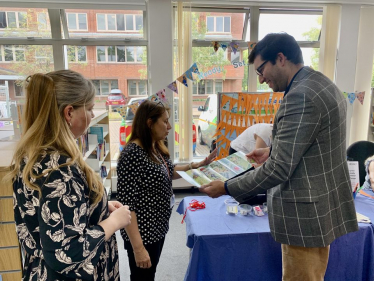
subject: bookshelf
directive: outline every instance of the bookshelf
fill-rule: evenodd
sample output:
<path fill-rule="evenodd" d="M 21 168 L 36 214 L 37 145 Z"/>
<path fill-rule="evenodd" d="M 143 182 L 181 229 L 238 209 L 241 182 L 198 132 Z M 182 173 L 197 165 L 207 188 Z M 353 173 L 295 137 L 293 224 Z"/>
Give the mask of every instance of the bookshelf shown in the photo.
<path fill-rule="evenodd" d="M 19 281 L 22 277 L 22 255 L 20 246 L 18 240 L 14 218 L 13 205 L 13 190 L 12 186 L 1 186 L 0 191 L 0 276 L 2 281 Z M 91 163 L 90 155 L 95 151 L 98 145 L 98 134 L 88 134 L 88 150 L 84 155 L 85 161 L 95 170 L 102 165 L 106 166 L 107 176 L 102 178 L 108 197 L 110 197 L 112 184 L 111 175 L 110 147 L 109 122 L 108 114 L 106 110 L 94 111 L 95 117 L 91 121 L 89 128 L 94 127 L 101 127 L 103 132 L 103 138 L 107 144 L 105 150 L 104 157 L 96 162 Z M 12 157 L 17 144 L 18 138 L 9 137 L 0 141 L 0 170 L 0 181 L 9 171 L 7 167 L 11 164 Z"/>

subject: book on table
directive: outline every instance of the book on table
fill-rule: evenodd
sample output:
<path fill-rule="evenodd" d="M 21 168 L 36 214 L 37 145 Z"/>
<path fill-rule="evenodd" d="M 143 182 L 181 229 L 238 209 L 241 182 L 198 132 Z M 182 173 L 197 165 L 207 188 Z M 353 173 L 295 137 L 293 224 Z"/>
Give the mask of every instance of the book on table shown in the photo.
<path fill-rule="evenodd" d="M 236 177 L 250 170 L 254 169 L 253 164 L 256 164 L 247 158 L 243 152 L 237 152 L 222 159 L 214 161 L 208 165 L 199 168 L 186 171 L 176 171 L 180 176 L 188 182 L 197 187 L 207 184 L 212 181 L 217 180 L 225 181 L 232 178 Z"/>

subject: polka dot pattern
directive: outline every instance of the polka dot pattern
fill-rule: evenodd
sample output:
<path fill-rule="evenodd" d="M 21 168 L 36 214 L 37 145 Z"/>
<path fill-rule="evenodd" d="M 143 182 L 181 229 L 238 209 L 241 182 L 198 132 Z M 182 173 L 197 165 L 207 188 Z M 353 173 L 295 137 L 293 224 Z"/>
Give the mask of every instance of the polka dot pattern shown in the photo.
<path fill-rule="evenodd" d="M 169 221 L 171 214 L 170 199 L 173 194 L 172 187 L 172 175 L 174 170 L 174 166 L 169 158 L 164 156 L 165 164 L 160 155 L 158 158 L 160 162 L 156 163 L 151 160 L 143 149 L 135 143 L 131 143 L 125 147 L 121 154 L 117 167 L 118 182 L 117 184 L 118 200 L 123 204 L 129 206 L 130 210 L 136 212 L 139 231 L 144 245 L 153 243 L 158 241 L 165 236 L 169 228 Z M 125 241 L 130 241 L 125 231 L 123 228 L 120 233 Z M 170 171 L 170 178 L 168 174 Z M 167 164 L 168 168 L 164 165 Z"/>

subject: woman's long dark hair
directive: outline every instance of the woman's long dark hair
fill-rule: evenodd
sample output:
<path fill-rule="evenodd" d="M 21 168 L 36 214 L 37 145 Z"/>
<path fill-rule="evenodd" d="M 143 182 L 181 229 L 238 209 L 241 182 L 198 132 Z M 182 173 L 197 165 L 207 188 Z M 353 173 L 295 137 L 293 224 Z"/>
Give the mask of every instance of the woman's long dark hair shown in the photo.
<path fill-rule="evenodd" d="M 155 156 L 158 150 L 163 156 L 171 157 L 170 156 L 168 149 L 165 145 L 163 140 L 157 141 L 155 144 L 155 151 L 153 150 L 152 143 L 152 135 L 151 128 L 147 125 L 147 120 L 150 119 L 152 120 L 152 124 L 156 123 L 159 118 L 163 115 L 165 111 L 169 111 L 169 107 L 165 106 L 160 102 L 155 102 L 146 100 L 141 103 L 136 111 L 132 126 L 132 132 L 128 144 L 132 142 L 137 139 L 139 140 L 147 154 L 154 162 L 158 163 L 160 162 Z"/>

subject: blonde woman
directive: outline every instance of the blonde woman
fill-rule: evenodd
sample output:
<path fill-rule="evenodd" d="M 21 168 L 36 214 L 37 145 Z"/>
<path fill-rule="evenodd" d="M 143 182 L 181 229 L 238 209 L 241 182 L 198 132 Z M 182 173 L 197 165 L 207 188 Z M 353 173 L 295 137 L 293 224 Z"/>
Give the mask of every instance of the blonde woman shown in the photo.
<path fill-rule="evenodd" d="M 129 224 L 131 219 L 129 209 L 118 202 L 108 202 L 101 180 L 85 162 L 75 140 L 85 132 L 94 116 L 93 112 L 95 91 L 93 84 L 78 73 L 68 70 L 63 70 L 42 74 L 35 74 L 26 78 L 26 103 L 24 113 L 24 131 L 14 155 L 12 170 L 6 180 L 13 183 L 14 197 L 14 212 L 19 240 L 25 252 L 23 280 L 119 280 L 119 275 L 117 245 L 114 233 Z"/>

